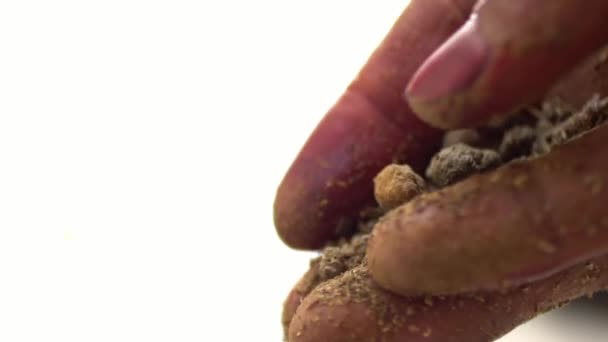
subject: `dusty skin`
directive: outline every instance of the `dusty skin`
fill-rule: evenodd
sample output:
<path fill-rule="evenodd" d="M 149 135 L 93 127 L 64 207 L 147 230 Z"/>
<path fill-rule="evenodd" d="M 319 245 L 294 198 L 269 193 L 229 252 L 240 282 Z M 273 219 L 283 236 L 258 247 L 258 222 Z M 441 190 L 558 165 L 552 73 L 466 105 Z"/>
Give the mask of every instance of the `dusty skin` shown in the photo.
<path fill-rule="evenodd" d="M 373 215 L 362 215 L 359 223 L 360 233 L 349 239 L 344 239 L 324 249 L 319 257 L 311 262 L 311 268 L 294 288 L 285 302 L 283 321 L 286 332 L 301 302 L 307 303 L 310 297 L 318 296 L 316 290 L 308 297 L 309 293 L 315 289 L 323 289 L 323 301 L 327 302 L 332 296 L 336 296 L 335 300 L 357 306 L 368 303 L 366 310 L 372 310 L 364 316 L 373 315 L 383 317 L 390 311 L 391 317 L 398 314 L 393 298 L 399 298 L 381 289 L 372 281 L 366 264 L 359 266 L 365 255 L 365 249 L 368 239 L 369 227 L 375 223 L 382 210 L 376 209 Z M 558 132 L 573 126 L 570 122 L 590 122 L 594 124 L 578 124 L 574 126 L 583 128 L 570 135 L 570 138 L 604 121 L 605 103 L 596 96 L 582 110 L 573 115 L 574 111 L 565 107 L 558 101 L 546 101 L 539 110 L 532 107 L 529 111 L 537 118 L 535 122 L 525 119 L 527 133 L 510 133 L 520 129 L 521 120 L 506 124 L 502 129 L 503 138 L 494 143 L 493 149 L 501 150 L 506 143 L 521 147 L 523 143 L 517 140 L 520 136 L 525 142 L 525 148 L 514 149 L 517 153 L 511 152 L 517 159 L 531 153 L 531 145 L 543 139 L 548 132 Z M 555 304 L 578 296 L 579 292 L 567 294 L 561 294 L 554 290 L 551 298 L 541 298 L 537 295 L 520 297 L 511 295 L 515 289 L 491 293 L 476 292 L 476 294 L 447 297 L 451 310 L 455 307 L 470 312 L 471 307 L 480 307 L 472 311 L 483 311 L 487 297 L 497 301 L 496 308 L 506 309 L 500 305 L 512 305 L 515 298 L 525 298 L 519 300 L 545 300 L 540 304 L 548 308 Z M 535 315 L 539 310 L 535 307 L 509 321 L 505 320 L 499 327 L 489 328 L 482 331 L 470 330 L 480 335 L 478 341 L 490 341 L 525 320 Z M 389 335 L 397 332 L 403 324 L 400 318 L 383 319 L 371 321 L 365 324 L 380 324 L 378 340 L 390 341 Z M 425 297 L 421 299 L 409 299 L 407 307 L 403 309 L 406 317 L 412 316 L 416 309 L 416 303 L 423 303 L 422 312 L 437 311 L 428 303 L 444 302 L 446 297 Z M 417 333 L 425 340 L 433 334 L 433 328 L 423 328 L 422 320 L 416 320 L 417 323 L 408 324 L 408 331 L 411 335 L 407 341 L 415 341 L 414 337 Z M 333 294 L 327 290 L 330 284 L 339 280 L 342 288 L 352 288 L 349 293 L 359 294 L 363 297 L 353 300 L 344 300 L 336 299 L 345 293 Z M 367 341 L 372 335 L 357 337 L 357 328 L 351 332 L 352 339 L 344 339 L 350 341 Z M 391 171 L 388 175 L 397 175 L 393 180 L 388 176 L 384 181 L 389 183 L 404 179 L 397 173 Z M 599 272 L 595 264 L 586 264 L 585 269 Z M 591 293 L 596 290 L 586 286 L 580 293 Z M 340 313 L 335 304 L 331 304 L 332 312 Z M 529 294 L 530 288 L 523 286 L 520 290 Z M 294 341 L 306 336 L 304 332 L 300 332 L 300 336 L 295 337 Z M 506 298 L 502 303 L 497 296 L 499 294 Z M 534 134 L 534 141 L 530 137 L 530 129 Z M 428 314 L 441 317 L 441 313 Z M 411 198 L 404 198 L 402 202 L 406 202 Z M 453 328 L 464 329 L 464 325 Z M 471 131 L 464 136 L 472 136 Z M 313 324 L 317 320 L 313 316 Z M 437 336 L 438 328 L 434 328 Z M 298 316 L 302 315 L 300 308 Z M 351 277 L 346 276 L 350 271 Z M 377 331 L 372 329 L 367 332 Z M 586 279 L 592 279 L 589 275 Z"/>
<path fill-rule="evenodd" d="M 317 287 L 301 304 L 289 328 L 289 342 L 331 341 L 336 342 L 370 341 L 387 342 L 463 342 L 490 342 L 503 335 L 518 325 L 541 313 L 552 309 L 582 295 L 590 294 L 606 287 L 608 283 L 608 259 L 604 257 L 575 267 L 540 282 L 502 292 L 467 294 L 443 297 L 439 296 L 401 297 L 379 287 L 371 278 L 366 266 L 362 265 Z"/>
<path fill-rule="evenodd" d="M 539 136 L 546 142 L 546 134 L 564 138 L 551 140 L 551 152 L 541 156 L 509 163 L 495 171 L 473 176 L 448 188 L 421 196 L 386 215 L 374 229 L 368 250 L 371 271 L 379 284 L 404 295 L 421 293 L 448 294 L 479 289 L 497 289 L 532 280 L 558 271 L 573 264 L 565 264 L 566 260 L 584 260 L 604 252 L 603 242 L 608 234 L 608 219 L 606 213 L 608 162 L 605 158 L 607 152 L 608 126 L 602 125 L 565 144 L 564 141 L 606 119 L 605 102 L 594 97 L 580 112 Z M 466 226 L 455 224 L 464 218 L 468 222 Z M 458 239 L 463 234 L 468 234 L 470 238 Z"/>
<path fill-rule="evenodd" d="M 496 53 L 485 75 L 466 93 L 436 104 L 409 101 L 422 120 L 403 102 L 403 89 L 430 54 L 467 20 L 475 0 L 437 1 L 418 0 L 412 2 L 360 73 L 313 133 L 283 180 L 275 201 L 275 225 L 283 241 L 294 248 L 319 249 L 328 244 L 335 247 L 347 242 L 354 231 L 369 233 L 377 219 L 356 221 L 363 209 L 372 204 L 374 192 L 372 180 L 382 168 L 390 163 L 407 164 L 423 176 L 429 160 L 441 145 L 442 134 L 424 124 L 430 121 L 434 109 L 448 108 L 451 118 L 463 118 L 457 122 L 447 122 L 450 128 L 475 126 L 475 122 L 487 121 L 487 115 L 505 111 L 515 105 L 540 99 L 561 74 L 605 42 L 605 30 L 589 40 L 567 39 L 558 51 L 545 48 L 544 42 L 551 41 L 552 34 L 561 37 L 583 36 L 587 29 L 604 26 L 605 16 L 601 10 L 590 12 L 586 6 L 602 9 L 608 8 L 603 1 L 582 2 L 570 0 L 548 2 L 536 12 L 517 7 L 517 2 L 493 2 L 497 6 L 506 6 L 509 15 L 502 15 L 503 9 L 485 6 L 479 26 L 485 36 L 492 36 Z M 605 287 L 605 258 L 591 263 L 583 263 L 530 286 L 518 286 L 492 293 L 476 292 L 472 295 L 400 297 L 380 289 L 370 277 L 364 263 L 322 283 L 317 261 L 293 290 L 285 304 L 284 325 L 291 325 L 291 340 L 298 341 L 434 341 L 489 341 L 539 312 L 575 297 Z M 591 93 L 599 90 L 606 96 L 606 59 L 590 60 L 586 67 L 576 71 L 553 90 L 553 94 L 562 95 L 578 107 Z M 477 140 L 459 141 L 470 146 L 498 151 L 503 161 L 521 158 L 522 149 L 527 151 L 530 135 L 512 133 L 513 140 L 500 149 L 501 138 L 490 133 L 490 146 L 486 146 L 485 133 Z M 544 18 L 556 19 L 547 30 L 535 30 L 521 47 L 502 43 L 510 37 L 501 25 L 517 30 L 513 18 L 528 25 L 545 22 Z M 388 316 L 360 301 L 344 300 L 342 288 L 351 292 L 367 295 L 348 298 L 373 298 L 395 309 L 395 323 L 387 326 Z M 548 151 L 539 139 L 541 121 L 517 123 L 537 130 L 531 153 L 539 155 Z M 597 177 L 587 177 L 583 184 L 592 193 L 601 190 Z M 545 253 L 560 252 L 545 241 L 535 245 Z M 416 318 L 404 325 L 400 313 Z M 567 35 L 563 35 L 563 27 L 575 27 Z M 368 144 L 361 145 L 360 136 L 368 136 Z M 586 233 L 597 234 L 597 227 L 591 226 Z M 354 227 L 343 229 L 346 221 L 353 222 Z M 332 261 L 329 270 L 341 269 Z M 526 186 L 522 177 L 515 184 Z M 512 73 L 513 66 L 525 72 Z M 551 137 L 548 150 L 553 152 Z M 420 32 L 425 32 L 425 39 L 420 39 Z M 456 305 L 440 304 L 445 300 Z M 475 109 L 466 106 L 479 103 Z M 525 75 L 524 83 L 517 75 Z M 538 205 L 539 198 L 529 204 Z M 324 272 L 328 276 L 339 272 Z M 573 53 L 563 54 L 564 48 Z M 418 305 L 418 310 L 407 303 Z"/>

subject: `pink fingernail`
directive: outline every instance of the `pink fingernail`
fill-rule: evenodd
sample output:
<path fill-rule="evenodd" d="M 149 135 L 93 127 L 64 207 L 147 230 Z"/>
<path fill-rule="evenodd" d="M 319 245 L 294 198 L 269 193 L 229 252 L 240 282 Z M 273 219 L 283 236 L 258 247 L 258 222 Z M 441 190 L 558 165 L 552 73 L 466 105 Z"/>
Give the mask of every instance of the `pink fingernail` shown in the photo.
<path fill-rule="evenodd" d="M 406 96 L 417 100 L 432 101 L 465 89 L 473 83 L 481 74 L 489 54 L 488 47 L 477 29 L 476 21 L 473 17 L 425 61 L 412 78 L 406 90 Z"/>

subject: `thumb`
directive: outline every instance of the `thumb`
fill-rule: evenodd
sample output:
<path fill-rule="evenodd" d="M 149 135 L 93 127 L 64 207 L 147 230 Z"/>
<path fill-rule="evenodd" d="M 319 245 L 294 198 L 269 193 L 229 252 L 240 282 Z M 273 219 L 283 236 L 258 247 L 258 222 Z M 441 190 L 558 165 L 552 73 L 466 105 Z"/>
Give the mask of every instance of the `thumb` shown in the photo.
<path fill-rule="evenodd" d="M 426 60 L 413 77 L 406 90 L 406 95 L 412 108 L 421 119 L 434 126 L 446 129 L 473 126 L 500 118 L 520 105 L 539 99 L 559 78 L 608 41 L 608 27 L 605 23 L 605 18 L 608 13 L 608 2 L 603 0 L 580 1 L 576 0 L 489 0 L 480 1 L 469 21 Z"/>

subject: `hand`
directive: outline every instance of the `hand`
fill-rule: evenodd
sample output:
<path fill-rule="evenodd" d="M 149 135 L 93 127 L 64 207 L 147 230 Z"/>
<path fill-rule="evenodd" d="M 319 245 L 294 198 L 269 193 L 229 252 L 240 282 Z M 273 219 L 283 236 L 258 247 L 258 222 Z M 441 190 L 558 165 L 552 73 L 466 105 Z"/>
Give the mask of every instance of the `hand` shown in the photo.
<path fill-rule="evenodd" d="M 296 248 L 317 248 L 335 236 L 334 229 L 342 218 L 352 216 L 373 199 L 371 178 L 394 158 L 419 169 L 438 145 L 441 133 L 423 122 L 443 128 L 472 126 L 508 112 L 516 106 L 540 98 L 554 82 L 608 41 L 601 26 L 608 4 L 601 1 L 512 1 L 488 0 L 475 8 L 476 17 L 464 24 L 476 1 L 446 1 L 413 0 L 371 59 L 313 133 L 280 186 L 275 204 L 275 224 L 284 241 Z M 513 290 L 476 299 L 454 296 L 430 306 L 422 299 L 400 298 L 370 283 L 368 290 L 406 317 L 411 306 L 425 313 L 411 318 L 412 323 L 393 328 L 389 341 L 422 336 L 439 340 L 491 340 L 541 310 L 607 285 L 606 258 L 555 273 L 604 252 L 608 243 L 608 229 L 601 229 L 603 204 L 608 197 L 608 190 L 601 186 L 594 196 L 579 180 L 589 175 L 598 188 L 608 171 L 601 144 L 608 136 L 606 129 L 599 129 L 588 137 L 521 169 L 509 167 L 446 189 L 444 198 L 427 203 L 423 210 L 405 218 L 396 210 L 375 229 L 368 251 L 370 272 L 379 284 L 401 294 L 450 294 L 481 289 L 496 289 L 508 283 Z M 338 278 L 314 292 L 304 301 L 290 329 L 293 341 L 335 340 L 352 335 L 366 341 L 380 333 L 374 315 L 365 315 L 369 308 L 364 304 L 325 305 L 317 303 L 323 291 L 339 301 L 341 294 L 336 292 L 342 280 Z M 473 197 L 460 204 L 467 220 L 456 220 L 440 208 L 465 191 Z M 513 177 L 522 174 L 530 176 L 531 185 L 515 194 L 505 191 Z M 422 120 L 414 116 L 401 95 L 408 84 L 407 98 Z M 371 282 L 365 267 L 358 270 L 363 282 Z M 543 278 L 524 290 L 514 285 Z M 591 239 L 583 225 L 598 225 Z M 537 210 L 543 215 L 537 222 L 528 214 Z M 295 291 L 287 304 L 292 302 L 306 293 Z M 560 168 L 554 165 L 577 165 L 576 170 Z M 510 221 L 513 213 L 520 214 L 519 221 Z M 483 235 L 489 225 L 495 226 L 489 235 Z M 343 325 L 333 326 L 329 316 Z M 559 230 L 562 223 L 573 229 Z M 453 310 L 462 304 L 465 310 Z"/>
<path fill-rule="evenodd" d="M 533 2 L 522 0 L 505 2 L 490 0 L 475 10 L 476 18 L 464 25 L 476 1 L 472 0 L 413 0 L 386 38 L 339 100 L 319 124 L 285 176 L 276 196 L 274 212 L 275 224 L 282 239 L 294 248 L 315 249 L 335 237 L 334 229 L 341 218 L 350 217 L 373 198 L 371 180 L 380 169 L 393 160 L 402 161 L 419 170 L 439 145 L 442 134 L 416 117 L 404 99 L 404 90 L 409 83 L 408 99 L 423 120 L 443 128 L 473 125 L 531 100 L 536 100 L 562 75 L 602 45 L 605 40 L 603 20 L 608 4 L 599 0 L 581 2 L 573 0 Z"/>

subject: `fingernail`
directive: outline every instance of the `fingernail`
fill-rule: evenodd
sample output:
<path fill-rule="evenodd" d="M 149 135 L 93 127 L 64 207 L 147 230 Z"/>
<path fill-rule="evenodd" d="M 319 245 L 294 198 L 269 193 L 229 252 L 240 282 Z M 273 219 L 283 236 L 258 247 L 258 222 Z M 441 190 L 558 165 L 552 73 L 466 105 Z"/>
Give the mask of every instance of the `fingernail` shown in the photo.
<path fill-rule="evenodd" d="M 487 45 L 477 29 L 476 21 L 473 17 L 425 61 L 412 78 L 406 90 L 406 96 L 417 101 L 433 101 L 467 88 L 479 77 L 482 72 L 489 53 Z"/>

